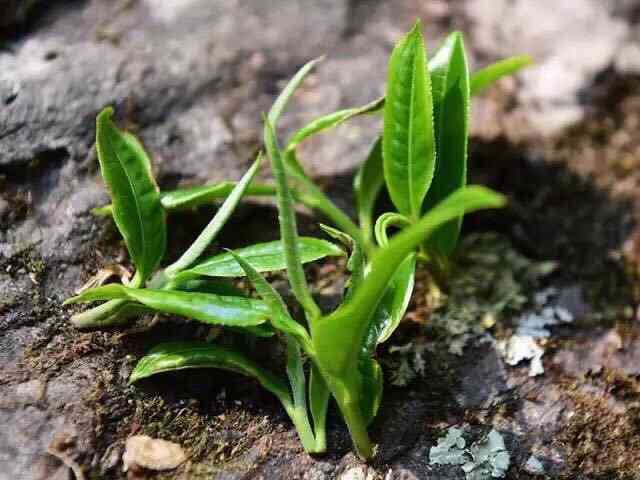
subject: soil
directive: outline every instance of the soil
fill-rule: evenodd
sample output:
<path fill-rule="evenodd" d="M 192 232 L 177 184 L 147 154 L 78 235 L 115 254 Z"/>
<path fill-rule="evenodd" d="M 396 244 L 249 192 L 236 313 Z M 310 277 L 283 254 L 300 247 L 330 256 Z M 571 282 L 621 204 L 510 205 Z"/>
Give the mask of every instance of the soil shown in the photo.
<path fill-rule="evenodd" d="M 512 280 L 523 300 L 497 315 L 487 326 L 476 316 L 461 356 L 451 353 L 452 329 L 436 318 L 447 318 L 447 307 L 420 281 L 407 320 L 378 354 L 385 371 L 385 397 L 370 432 L 379 449 L 375 460 L 366 466 L 352 453 L 349 437 L 334 406 L 330 410 L 328 452 L 314 457 L 305 453 L 278 401 L 252 381 L 220 370 L 161 375 L 130 387 L 126 381 L 137 359 L 162 339 L 186 339 L 217 335 L 219 340 L 243 346 L 262 359 L 280 358 L 268 341 L 239 336 L 170 317 L 149 329 L 146 318 L 128 326 L 82 333 L 71 326 L 68 317 L 80 307 L 63 308 L 60 302 L 106 264 L 130 264 L 112 221 L 91 216 L 88 210 L 106 199 L 96 176 L 87 120 L 101 102 L 131 103 L 130 119 L 157 155 L 158 174 L 162 188 L 216 179 L 207 169 L 234 176 L 248 163 L 259 141 L 255 109 L 268 104 L 279 84 L 310 51 L 300 48 L 285 59 L 273 53 L 282 45 L 279 39 L 260 52 L 275 63 L 266 68 L 246 44 L 221 59 L 211 54 L 210 65 L 232 72 L 213 76 L 197 71 L 186 95 L 212 102 L 223 138 L 209 141 L 193 127 L 205 118 L 192 100 L 181 99 L 179 75 L 167 84 L 154 72 L 128 78 L 117 90 L 139 81 L 139 91 L 100 90 L 100 98 L 82 106 L 86 118 L 57 113 L 32 127 L 18 140 L 0 128 L 4 160 L 0 160 L 0 415 L 0 479 L 68 479 L 70 467 L 46 450 L 55 441 L 88 478 L 121 479 L 124 440 L 138 433 L 179 443 L 187 451 L 188 461 L 172 472 L 129 472 L 129 478 L 215 479 L 464 479 L 461 468 L 429 464 L 429 450 L 451 425 L 461 427 L 475 441 L 494 428 L 502 434 L 512 460 L 507 479 L 537 478 L 524 467 L 532 454 L 543 463 L 546 477 L 576 479 L 640 479 L 640 219 L 638 122 L 640 118 L 640 76 L 611 69 L 601 71 L 581 100 L 585 112 L 580 121 L 554 135 L 522 134 L 527 124 L 510 127 L 497 118 L 518 118 L 512 83 L 503 83 L 482 102 L 492 102 L 491 125 L 477 130 L 470 147 L 471 181 L 491 186 L 511 197 L 507 210 L 474 215 L 465 222 L 465 235 L 499 234 L 509 255 L 525 260 Z M 558 292 L 558 302 L 575 317 L 572 323 L 553 327 L 544 343 L 544 374 L 530 378 L 528 361 L 510 367 L 499 354 L 494 342 L 510 338 L 537 296 L 551 288 Z M 79 2 L 84 9 L 50 13 L 61 20 L 41 26 L 49 13 L 39 14 L 30 26 L 21 16 L 8 37 L 17 48 L 30 38 L 45 42 L 81 17 L 83 26 L 74 36 L 94 35 L 96 23 L 109 38 L 91 46 L 115 54 L 103 44 L 133 37 L 125 28 L 140 15 L 138 2 L 125 2 L 111 24 L 100 23 L 110 10 L 94 2 Z M 371 61 L 349 71 L 360 78 L 381 61 L 405 19 L 422 12 L 413 2 L 403 2 L 401 18 L 393 21 L 383 1 L 367 20 L 370 30 L 345 21 L 334 66 L 341 67 L 372 41 Z M 322 164 L 322 154 L 334 159 L 343 152 L 326 143 L 307 146 L 309 168 L 341 206 L 354 205 L 349 188 L 355 156 L 365 153 L 370 125 L 365 121 L 346 131 L 347 164 Z M 229 247 L 277 238 L 276 213 L 271 204 L 244 204 L 218 242 Z M 306 269 L 315 292 L 326 309 L 333 305 L 345 278 L 344 263 L 326 261 Z M 169 262 L 193 239 L 215 210 L 205 208 L 170 218 Z M 299 96 L 300 110 L 320 108 L 334 93 L 310 87 Z M 364 93 L 354 87 L 335 103 L 363 104 L 382 84 L 377 81 Z M 437 19 L 434 36 L 457 22 L 451 13 L 428 7 Z M 330 68 L 311 81 L 341 83 L 348 74 Z M 317 218 L 301 213 L 302 230 L 318 236 Z M 366 2 L 344 2 L 350 16 L 367 13 Z M 180 122 L 171 124 L 162 108 L 179 117 L 193 137 L 181 138 Z M 333 31 L 308 25 L 318 46 Z M 39 83 L 25 83 L 17 97 L 35 96 Z M 71 74 L 68 96 L 82 95 L 74 91 L 84 72 Z M 545 275 L 532 274 L 535 267 L 553 261 L 556 269 Z M 244 97 L 256 94 L 258 106 L 238 106 Z M 160 106 L 141 98 L 143 91 L 152 98 L 167 96 Z M 183 170 L 176 157 L 193 147 Z M 397 382 L 400 364 L 409 369 L 409 377 Z M 157 62 L 153 52 L 131 62 Z M 410 345 L 408 359 L 393 348 Z M 473 256 L 473 249 L 458 254 L 459 261 Z M 305 116 L 296 111 L 287 128 Z M 223 97 L 211 92 L 212 85 L 225 90 Z M 5 105 L 11 105 L 16 97 L 3 96 Z M 477 295 L 494 295 L 490 287 Z M 208 158 L 215 151 L 220 163 Z M 324 15 L 330 9 L 314 6 Z M 272 277 L 282 287 L 282 276 Z M 241 84 L 252 77 L 256 84 Z"/>

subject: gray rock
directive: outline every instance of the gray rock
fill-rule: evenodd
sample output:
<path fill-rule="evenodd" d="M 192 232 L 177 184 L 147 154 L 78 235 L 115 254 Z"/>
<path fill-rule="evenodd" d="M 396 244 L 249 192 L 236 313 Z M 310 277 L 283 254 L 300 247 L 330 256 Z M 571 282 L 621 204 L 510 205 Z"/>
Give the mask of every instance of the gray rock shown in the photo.
<path fill-rule="evenodd" d="M 638 1 L 616 2 L 603 2 L 596 0 L 575 0 L 570 2 L 514 0 L 473 0 L 464 4 L 464 9 L 471 22 L 471 44 L 485 57 L 496 58 L 523 53 L 531 55 L 535 61 L 535 67 L 525 70 L 521 75 L 522 85 L 517 94 L 527 119 L 538 133 L 549 136 L 557 134 L 583 118 L 584 106 L 580 101 L 579 95 L 591 85 L 596 75 L 614 64 L 626 73 L 640 72 L 640 64 L 637 60 L 637 42 L 634 38 L 631 13 L 638 5 Z"/>

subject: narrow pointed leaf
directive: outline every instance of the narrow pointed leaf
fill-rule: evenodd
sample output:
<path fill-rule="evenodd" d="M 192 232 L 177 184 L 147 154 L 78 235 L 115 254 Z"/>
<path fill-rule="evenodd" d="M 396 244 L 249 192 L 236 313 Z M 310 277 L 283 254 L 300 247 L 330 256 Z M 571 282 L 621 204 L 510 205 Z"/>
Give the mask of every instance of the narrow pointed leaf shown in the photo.
<path fill-rule="evenodd" d="M 471 95 L 477 94 L 503 77 L 517 72 L 525 67 L 533 64 L 533 59 L 527 55 L 521 55 L 508 58 L 497 62 L 475 72 L 471 77 Z"/>
<path fill-rule="evenodd" d="M 171 342 L 158 345 L 138 362 L 129 379 L 130 384 L 159 373 L 188 369 L 203 368 L 216 368 L 233 371 L 256 379 L 266 389 L 285 402 L 289 402 L 289 394 L 287 386 L 282 380 L 241 353 L 223 347 L 202 342 Z"/>
<path fill-rule="evenodd" d="M 143 281 L 153 273 L 164 255 L 166 246 L 166 223 L 165 214 L 160 202 L 160 195 L 151 172 L 149 159 L 141 144 L 131 135 L 121 131 L 115 126 L 111 119 L 113 112 L 112 107 L 107 107 L 98 114 L 96 125 L 96 145 L 101 171 L 112 197 L 114 220 L 125 241 L 130 255 Z"/>
<path fill-rule="evenodd" d="M 129 288 L 118 284 L 111 284 L 85 291 L 81 294 L 66 301 L 65 304 L 72 303 L 83 303 L 100 300 L 124 299 L 137 302 L 153 310 L 182 316 L 210 324 L 242 327 L 259 325 L 266 321 L 269 315 L 269 309 L 263 301 L 242 297 L 226 296 L 204 293 Z"/>
<path fill-rule="evenodd" d="M 266 148 L 271 161 L 273 173 L 276 181 L 278 191 L 277 198 L 279 217 L 280 234 L 284 250 L 288 277 L 292 291 L 310 318 L 319 317 L 320 311 L 310 293 L 306 280 L 301 260 L 300 249 L 296 220 L 284 165 L 280 150 L 277 143 L 274 128 L 269 119 L 265 118 L 265 128 L 264 132 Z"/>
<path fill-rule="evenodd" d="M 226 199 L 236 185 L 236 182 L 223 182 L 216 184 L 191 187 L 187 187 L 170 191 L 160 192 L 160 200 L 163 208 L 167 211 L 184 210 L 214 203 L 220 200 Z M 248 187 L 244 196 L 275 196 L 276 191 L 275 186 L 266 184 L 255 184 Z M 112 214 L 112 205 L 111 204 L 92 209 L 91 214 L 98 216 L 106 216 Z"/>
<path fill-rule="evenodd" d="M 253 245 L 235 250 L 236 254 L 248 262 L 257 272 L 267 272 L 281 270 L 287 268 L 284 245 L 282 241 L 274 241 Z M 213 277 L 238 277 L 245 276 L 245 272 L 234 258 L 230 251 L 214 256 L 199 263 L 182 273 L 186 275 L 194 274 Z M 302 263 L 312 262 L 330 256 L 343 256 L 344 252 L 334 244 L 320 239 L 309 237 L 299 237 L 298 242 L 300 257 Z"/>
<path fill-rule="evenodd" d="M 338 376 L 344 375 L 350 366 L 357 362 L 374 314 L 387 286 L 400 265 L 407 257 L 441 225 L 463 214 L 482 209 L 503 207 L 506 201 L 504 196 L 480 186 L 470 186 L 456 191 L 419 220 L 416 224 L 406 228 L 392 238 L 387 246 L 374 252 L 371 262 L 370 272 L 350 302 L 345 303 L 330 315 L 313 325 L 312 334 L 317 357 L 324 368 Z"/>
<path fill-rule="evenodd" d="M 462 35 L 458 32 L 453 32 L 447 39 L 430 65 L 431 71 L 434 108 L 434 122 L 437 141 L 437 150 L 438 160 L 432 184 L 425 201 L 425 210 L 429 209 L 466 184 L 467 168 L 467 149 L 469 129 L 469 106 L 470 100 L 469 73 Z M 456 246 L 463 217 L 459 217 L 441 227 L 431 238 L 429 244 L 442 254 L 449 255 Z"/>
<path fill-rule="evenodd" d="M 257 159 L 233 189 L 213 218 L 193 243 L 181 257 L 171 265 L 165 269 L 165 274 L 170 277 L 174 276 L 179 272 L 189 267 L 195 262 L 214 239 L 230 217 L 255 176 L 260 166 L 262 155 L 260 152 Z"/>
<path fill-rule="evenodd" d="M 167 210 L 173 210 L 193 208 L 199 206 L 213 203 L 218 200 L 226 199 L 230 195 L 238 182 L 222 182 L 222 183 L 210 185 L 191 187 L 164 192 L 161 192 L 161 202 L 163 207 Z M 275 196 L 275 186 L 264 184 L 256 184 L 246 187 L 245 196 Z"/>
<path fill-rule="evenodd" d="M 356 198 L 360 228 L 362 229 L 365 242 L 370 243 L 373 232 L 373 217 L 377 198 L 384 184 L 384 177 L 382 151 L 382 138 L 379 138 L 374 145 L 365 161 L 360 167 L 354 179 L 354 189 Z"/>
<path fill-rule="evenodd" d="M 386 99 L 384 111 L 383 152 L 384 175 L 388 191 L 394 204 L 399 212 L 415 219 L 419 218 L 424 197 L 430 185 L 433 176 L 436 156 L 433 123 L 433 110 L 430 81 L 427 71 L 426 57 L 420 22 L 417 22 L 414 28 L 395 48 L 390 58 Z"/>
<path fill-rule="evenodd" d="M 274 129 L 277 127 L 278 120 L 285 109 L 290 99 L 305 78 L 318 63 L 323 60 L 323 56 L 306 63 L 291 79 L 277 98 L 269 111 L 268 118 L 269 123 L 272 124 Z"/>
<path fill-rule="evenodd" d="M 279 294 L 250 263 L 231 250 L 229 253 L 233 259 L 242 269 L 270 311 L 271 322 L 274 327 L 291 335 L 301 342 L 308 352 L 309 350 L 310 340 L 306 329 L 292 318 L 289 313 L 285 303 Z"/>
<path fill-rule="evenodd" d="M 293 150 L 301 143 L 305 140 L 314 135 L 336 127 L 356 116 L 378 112 L 384 107 L 384 98 L 379 98 L 368 104 L 361 107 L 344 109 L 325 115 L 314 120 L 295 133 L 291 138 L 287 144 L 285 151 Z"/>

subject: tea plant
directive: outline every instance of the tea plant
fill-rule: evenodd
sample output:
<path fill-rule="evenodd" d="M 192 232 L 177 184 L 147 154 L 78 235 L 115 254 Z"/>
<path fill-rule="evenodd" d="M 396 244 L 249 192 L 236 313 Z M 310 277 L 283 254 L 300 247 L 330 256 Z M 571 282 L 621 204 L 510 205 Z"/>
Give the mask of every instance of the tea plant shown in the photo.
<path fill-rule="evenodd" d="M 247 330 L 252 334 L 272 337 L 287 345 L 286 379 L 253 362 L 244 352 L 205 342 L 173 342 L 161 344 L 139 361 L 130 378 L 131 383 L 161 372 L 195 368 L 222 368 L 250 376 L 279 398 L 295 426 L 306 451 L 319 452 L 326 450 L 326 413 L 330 396 L 335 399 L 358 453 L 365 459 L 375 454 L 367 430 L 380 404 L 383 389 L 382 370 L 374 357 L 376 346 L 388 338 L 398 325 L 411 297 L 416 255 L 426 259 L 450 253 L 457 242 L 462 215 L 478 210 L 504 206 L 504 197 L 481 186 L 466 186 L 466 153 L 469 95 L 528 62 L 526 58 L 508 60 L 469 76 L 461 35 L 453 33 L 428 65 L 419 22 L 395 48 L 390 61 L 387 96 L 361 108 L 343 110 L 321 118 L 302 128 L 280 149 L 276 125 L 292 95 L 317 61 L 308 63 L 291 79 L 264 119 L 264 141 L 276 186 L 250 185 L 260 165 L 260 156 L 239 182 L 161 194 L 153 182 L 149 160 L 139 142 L 129 134 L 118 130 L 110 120 L 111 110 L 106 108 L 97 119 L 97 149 L 103 176 L 111 191 L 112 205 L 101 211 L 111 213 L 126 243 L 137 273 L 128 285 L 112 284 L 86 290 L 66 303 L 107 302 L 72 318 L 78 326 L 99 326 L 114 323 L 143 311 L 167 312 L 211 324 Z M 361 226 L 357 226 L 306 176 L 296 157 L 296 147 L 310 136 L 333 127 L 354 116 L 384 110 L 384 131 L 355 180 Z M 328 241 L 298 236 L 293 204 L 296 199 L 324 213 L 338 228 L 323 226 L 325 232 L 351 250 L 347 267 L 351 274 L 342 303 L 332 312 L 323 312 L 311 294 L 302 264 L 331 255 L 343 255 L 343 250 Z M 204 260 L 200 259 L 244 194 L 274 194 L 277 200 L 281 240 L 222 253 Z M 166 211 L 225 197 L 224 203 L 202 233 L 180 258 L 164 269 L 159 269 L 166 245 Z M 260 273 L 285 268 L 292 293 L 304 312 L 304 319 L 294 319 L 282 298 Z M 260 299 L 248 298 L 215 277 L 248 277 Z M 388 212 L 373 222 L 374 202 L 385 185 L 398 212 Z M 388 239 L 387 230 L 391 225 L 402 229 Z"/>

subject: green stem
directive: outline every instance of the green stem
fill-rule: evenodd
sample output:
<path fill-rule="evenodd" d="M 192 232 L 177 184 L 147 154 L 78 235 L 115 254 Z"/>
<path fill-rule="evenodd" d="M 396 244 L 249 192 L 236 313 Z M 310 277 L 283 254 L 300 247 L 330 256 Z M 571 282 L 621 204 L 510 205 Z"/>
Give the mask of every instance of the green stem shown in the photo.
<path fill-rule="evenodd" d="M 374 450 L 373 445 L 369 438 L 367 428 L 367 424 L 362 415 L 359 402 L 352 396 L 345 398 L 338 392 L 334 391 L 333 393 L 349 431 L 355 448 L 359 456 L 366 460 L 372 458 L 374 454 Z"/>
<path fill-rule="evenodd" d="M 360 229 L 351 219 L 348 215 L 341 210 L 304 172 L 300 166 L 294 150 L 285 151 L 284 160 L 287 173 L 296 179 L 303 187 L 304 192 L 298 191 L 299 200 L 307 206 L 318 210 L 327 216 L 339 229 L 348 234 L 362 244 L 364 244 L 364 238 Z"/>
<path fill-rule="evenodd" d="M 323 448 L 318 448 L 318 446 L 311 427 L 306 409 L 299 407 L 294 407 L 292 403 L 281 401 L 287 413 L 292 421 L 305 450 L 310 453 L 320 453 L 326 450 Z"/>

